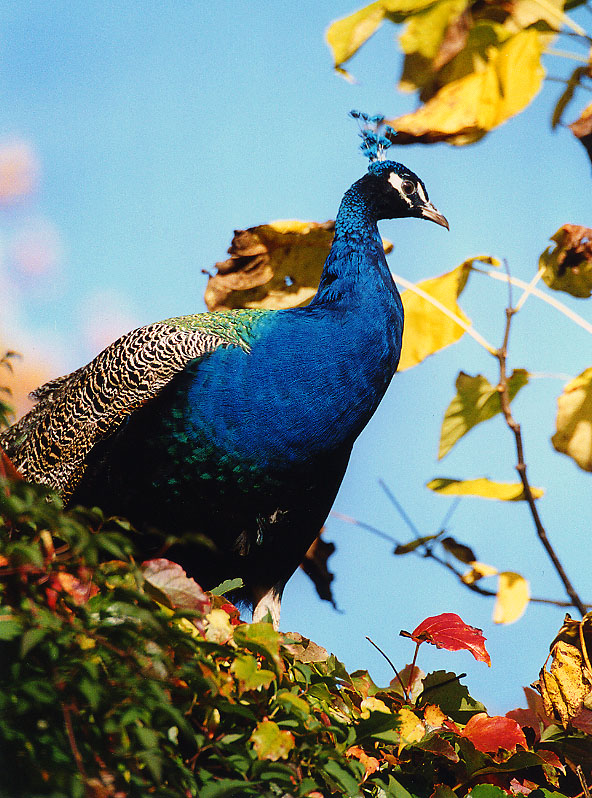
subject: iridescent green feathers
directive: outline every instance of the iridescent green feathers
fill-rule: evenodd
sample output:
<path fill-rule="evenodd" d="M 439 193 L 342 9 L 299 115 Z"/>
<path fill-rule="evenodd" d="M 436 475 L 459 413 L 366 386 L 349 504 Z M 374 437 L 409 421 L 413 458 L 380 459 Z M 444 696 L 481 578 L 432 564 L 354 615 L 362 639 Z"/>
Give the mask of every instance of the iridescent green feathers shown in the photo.
<path fill-rule="evenodd" d="M 84 474 L 87 455 L 97 442 L 113 433 L 129 416 L 147 402 L 155 398 L 174 376 L 182 371 L 190 361 L 200 358 L 219 347 L 236 346 L 248 352 L 253 327 L 265 310 L 240 310 L 213 314 L 206 313 L 170 319 L 137 329 L 123 336 L 105 349 L 86 366 L 45 384 L 36 390 L 32 396 L 36 401 L 34 408 L 10 428 L 0 433 L 0 444 L 25 479 L 46 484 L 60 492 L 66 502 Z"/>

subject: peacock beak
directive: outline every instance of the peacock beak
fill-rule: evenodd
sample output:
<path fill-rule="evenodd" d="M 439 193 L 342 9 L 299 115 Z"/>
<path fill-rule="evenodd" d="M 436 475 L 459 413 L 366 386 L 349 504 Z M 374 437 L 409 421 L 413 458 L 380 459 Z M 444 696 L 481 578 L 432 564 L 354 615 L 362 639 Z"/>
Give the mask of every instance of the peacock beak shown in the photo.
<path fill-rule="evenodd" d="M 421 216 L 442 226 L 449 230 L 449 225 L 447 219 L 441 214 L 437 210 L 430 201 L 421 207 Z"/>

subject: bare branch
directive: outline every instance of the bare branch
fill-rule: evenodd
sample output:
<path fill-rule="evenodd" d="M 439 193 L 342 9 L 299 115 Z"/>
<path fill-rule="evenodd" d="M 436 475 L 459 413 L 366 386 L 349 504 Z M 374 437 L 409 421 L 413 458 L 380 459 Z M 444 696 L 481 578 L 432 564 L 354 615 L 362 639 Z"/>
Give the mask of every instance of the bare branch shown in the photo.
<path fill-rule="evenodd" d="M 490 598 L 495 598 L 497 594 L 494 590 L 486 589 L 475 583 L 468 583 L 463 580 L 464 573 L 451 563 L 435 553 L 430 544 L 423 544 L 416 549 L 408 552 L 423 559 L 431 559 L 454 575 L 464 587 L 479 595 Z M 332 517 L 358 527 L 396 546 L 401 545 L 399 540 L 378 528 L 347 515 L 332 511 Z M 530 596 L 530 602 L 565 608 L 573 607 L 573 601 L 569 600 L 553 599 L 542 597 Z M 588 603 L 587 607 L 592 609 L 592 603 Z"/>
<path fill-rule="evenodd" d="M 512 305 L 511 293 L 506 311 L 506 321 L 502 346 L 496 354 L 499 364 L 500 377 L 498 386 L 502 412 L 507 425 L 514 435 L 517 455 L 517 462 L 516 469 L 523 486 L 524 495 L 528 504 L 535 526 L 537 534 L 563 584 L 572 604 L 583 616 L 586 612 L 586 608 L 576 592 L 548 538 L 540 517 L 527 475 L 527 469 L 524 456 L 524 450 L 520 425 L 514 418 L 511 411 L 506 367 L 509 339 L 512 319 L 517 311 Z M 508 272 L 508 285 L 511 286 L 513 281 Z"/>

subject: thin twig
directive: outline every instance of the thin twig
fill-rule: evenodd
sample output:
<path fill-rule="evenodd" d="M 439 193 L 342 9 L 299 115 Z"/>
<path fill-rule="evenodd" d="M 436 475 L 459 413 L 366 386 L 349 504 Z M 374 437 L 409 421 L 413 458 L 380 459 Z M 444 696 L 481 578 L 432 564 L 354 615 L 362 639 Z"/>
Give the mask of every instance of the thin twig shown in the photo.
<path fill-rule="evenodd" d="M 542 291 L 537 288 L 532 288 L 530 293 L 553 307 L 590 334 L 592 334 L 592 324 L 580 316 L 558 300 Z M 504 282 L 508 280 L 507 275 L 485 269 L 473 268 L 475 272 L 486 275 L 494 279 Z M 509 280 L 514 285 L 527 290 L 529 284 L 516 277 L 510 277 Z"/>
<path fill-rule="evenodd" d="M 401 677 L 393 663 L 383 650 L 367 635 L 366 638 L 379 652 L 386 660 L 392 668 L 395 673 L 397 679 L 403 691 L 406 701 L 410 704 L 410 699 L 409 694 L 405 685 Z"/>
<path fill-rule="evenodd" d="M 576 772 L 581 784 L 583 792 L 584 798 L 591 798 L 591 794 L 583 772 L 583 769 L 579 763 L 576 767 Z"/>
<path fill-rule="evenodd" d="M 451 563 L 435 554 L 428 544 L 423 544 L 423 546 L 408 552 L 424 559 L 431 559 L 452 573 L 461 583 L 466 588 L 479 595 L 496 598 L 497 592 L 482 587 L 475 583 L 468 583 L 463 581 L 464 574 Z M 396 546 L 402 545 L 397 539 L 381 530 L 371 525 L 332 510 L 331 516 L 360 528 Z M 566 608 L 574 606 L 572 601 L 531 596 L 530 602 Z M 592 603 L 585 606 L 592 608 Z"/>
<path fill-rule="evenodd" d="M 575 22 L 562 11 L 557 8 L 548 0 L 535 0 L 539 5 L 547 11 L 547 13 L 556 19 L 561 22 L 561 24 L 572 29 L 579 36 L 587 38 L 587 32 L 580 25 Z"/>
<path fill-rule="evenodd" d="M 540 280 L 544 272 L 544 267 L 541 267 L 524 290 L 517 303 L 514 309 L 516 313 L 520 310 L 528 298 L 531 294 L 536 285 Z M 510 277 L 509 273 L 507 277 Z"/>
<path fill-rule="evenodd" d="M 389 500 L 397 510 L 400 516 L 417 539 L 421 537 L 420 532 L 398 501 L 390 489 L 383 480 L 379 480 L 379 484 L 385 493 Z"/>
<path fill-rule="evenodd" d="M 586 612 L 586 608 L 572 585 L 548 538 L 540 517 L 527 475 L 523 444 L 520 425 L 513 417 L 510 406 L 510 399 L 506 369 L 508 345 L 512 320 L 517 310 L 512 305 L 511 292 L 506 310 L 506 321 L 502 346 L 497 353 L 500 377 L 498 388 L 500 396 L 501 410 L 507 425 L 514 435 L 517 455 L 517 462 L 516 469 L 522 483 L 524 495 L 529 507 L 535 526 L 537 534 L 556 570 L 574 607 L 584 616 Z M 514 282 L 508 272 L 507 277 L 509 292 Z"/>
<path fill-rule="evenodd" d="M 579 63 L 588 64 L 589 62 L 587 58 L 578 54 L 572 53 L 568 51 L 553 49 L 555 48 L 548 48 L 545 52 L 546 54 L 564 58 L 575 61 Z"/>
<path fill-rule="evenodd" d="M 61 706 L 65 726 L 71 750 L 78 770 L 83 779 L 85 787 L 85 793 L 88 793 L 87 781 L 87 777 L 82 757 L 78 748 L 75 737 L 71 718 L 70 709 L 66 704 L 62 703 Z"/>

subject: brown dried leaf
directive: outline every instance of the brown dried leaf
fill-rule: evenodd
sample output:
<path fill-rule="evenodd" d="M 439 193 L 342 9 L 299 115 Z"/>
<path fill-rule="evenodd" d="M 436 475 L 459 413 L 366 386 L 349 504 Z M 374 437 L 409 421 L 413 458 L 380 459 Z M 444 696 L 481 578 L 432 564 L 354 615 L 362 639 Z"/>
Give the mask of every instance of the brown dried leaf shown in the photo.
<path fill-rule="evenodd" d="M 301 565 L 302 570 L 307 574 L 313 583 L 320 598 L 330 602 L 336 609 L 336 605 L 332 593 L 331 586 L 334 576 L 330 571 L 327 564 L 329 558 L 334 552 L 336 547 L 334 543 L 323 540 L 321 533 L 309 548 Z"/>
<path fill-rule="evenodd" d="M 580 225 L 565 224 L 550 238 L 557 243 L 554 248 L 548 247 L 541 255 L 539 259 L 539 267 L 544 269 L 542 277 L 546 284 L 553 290 L 563 291 L 580 298 L 587 298 L 591 296 L 592 290 L 592 229 Z M 592 114 L 590 118 L 592 125 Z"/>
<path fill-rule="evenodd" d="M 579 119 L 575 122 L 569 125 L 569 127 L 574 135 L 579 139 L 585 148 L 591 161 L 592 161 L 592 103 L 586 107 Z"/>
<path fill-rule="evenodd" d="M 334 231 L 334 222 L 317 223 L 289 220 L 274 222 L 235 232 L 229 252 L 231 258 L 216 264 L 217 273 L 209 279 L 205 293 L 205 301 L 210 311 L 247 307 L 254 308 L 280 309 L 306 305 L 316 293 L 324 264 L 332 243 Z M 392 251 L 392 243 L 384 241 L 385 252 Z"/>
<path fill-rule="evenodd" d="M 328 651 L 314 642 L 298 633 L 294 632 L 284 633 L 283 647 L 289 651 L 296 660 L 304 663 L 317 662 L 324 662 L 328 659 L 329 655 Z"/>

